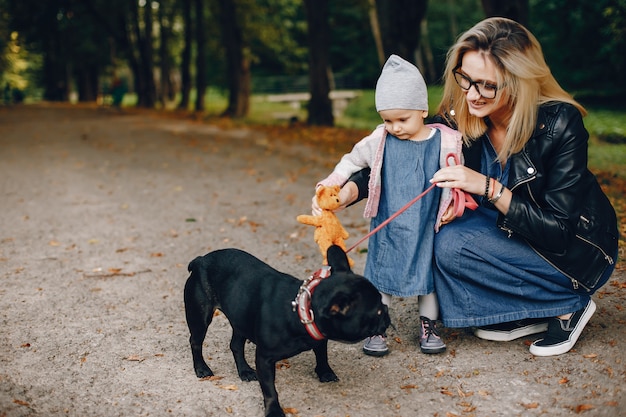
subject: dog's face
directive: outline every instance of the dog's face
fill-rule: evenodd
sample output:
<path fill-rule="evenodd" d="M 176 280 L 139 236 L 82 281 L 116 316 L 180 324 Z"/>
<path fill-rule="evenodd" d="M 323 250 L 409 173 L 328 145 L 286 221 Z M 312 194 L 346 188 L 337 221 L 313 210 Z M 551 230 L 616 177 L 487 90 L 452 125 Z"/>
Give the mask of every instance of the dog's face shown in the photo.
<path fill-rule="evenodd" d="M 331 246 L 328 251 L 328 261 L 331 268 L 331 276 L 320 283 L 316 289 L 314 300 L 322 300 L 313 305 L 317 325 L 326 337 L 333 340 L 351 343 L 358 342 L 369 336 L 384 334 L 390 322 L 387 306 L 382 303 L 382 298 L 378 290 L 364 277 L 354 274 L 350 269 L 345 252 L 337 246 Z"/>

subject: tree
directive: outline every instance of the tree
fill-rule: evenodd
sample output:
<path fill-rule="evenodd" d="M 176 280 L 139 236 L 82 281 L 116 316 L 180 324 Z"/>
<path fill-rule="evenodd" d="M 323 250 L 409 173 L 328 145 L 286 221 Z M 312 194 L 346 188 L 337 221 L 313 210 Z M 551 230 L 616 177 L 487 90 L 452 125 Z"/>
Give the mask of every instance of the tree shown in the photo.
<path fill-rule="evenodd" d="M 334 118 L 332 110 L 332 103 L 329 97 L 330 90 L 329 47 L 330 41 L 329 37 L 330 29 L 328 21 L 328 0 L 304 0 L 305 11 L 308 25 L 309 67 L 309 77 L 311 98 L 309 103 L 307 123 L 311 125 L 330 126 L 334 126 Z"/>
<path fill-rule="evenodd" d="M 205 18 L 204 0 L 194 0 L 195 24 L 196 58 L 196 90 L 195 111 L 204 111 L 205 107 L 204 99 L 207 87 L 207 68 L 206 55 L 205 32 L 206 23 Z"/>
<path fill-rule="evenodd" d="M 173 61 L 171 54 L 173 37 L 173 25 L 175 17 L 175 8 L 172 0 L 159 0 L 158 18 L 159 36 L 159 65 L 160 71 L 158 95 L 158 100 L 164 108 L 167 102 L 173 100 L 175 92 L 171 76 Z"/>
<path fill-rule="evenodd" d="M 392 54 L 396 54 L 410 61 L 415 62 L 415 55 L 418 48 L 421 36 L 421 23 L 426 14 L 427 8 L 427 0 L 376 0 L 376 6 L 380 29 L 382 36 L 385 58 Z"/>
<path fill-rule="evenodd" d="M 193 41 L 194 23 L 192 17 L 192 9 L 191 0 L 181 0 L 184 38 L 184 44 L 182 52 L 182 60 L 180 69 L 181 77 L 181 99 L 178 105 L 178 109 L 187 110 L 189 106 L 191 87 L 192 89 L 191 69 L 192 55 Z"/>
<path fill-rule="evenodd" d="M 136 1 L 130 1 L 130 22 L 132 29 L 132 34 L 136 40 L 136 50 L 138 54 L 137 67 L 135 77 L 135 85 L 137 96 L 137 105 L 141 107 L 152 108 L 156 103 L 156 87 L 154 77 L 154 70 L 153 47 L 154 42 L 153 29 L 153 17 L 152 2 L 147 1 L 141 8 Z"/>
<path fill-rule="evenodd" d="M 221 31 L 226 57 L 227 79 L 229 97 L 227 109 L 221 115 L 231 117 L 243 117 L 248 115 L 251 90 L 250 53 L 244 37 L 244 29 L 242 24 L 243 14 L 242 10 L 250 10 L 249 5 L 233 0 L 219 0 L 218 19 L 221 25 Z"/>

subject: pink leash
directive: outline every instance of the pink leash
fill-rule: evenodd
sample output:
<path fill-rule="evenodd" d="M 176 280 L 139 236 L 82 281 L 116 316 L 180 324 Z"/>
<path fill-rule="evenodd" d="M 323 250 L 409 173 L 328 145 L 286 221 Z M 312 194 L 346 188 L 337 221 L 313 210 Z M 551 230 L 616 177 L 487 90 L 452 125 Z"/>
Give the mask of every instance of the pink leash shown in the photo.
<path fill-rule="evenodd" d="M 454 205 L 454 212 L 456 217 L 461 217 L 464 212 L 464 208 L 468 208 L 474 211 L 478 206 L 478 205 L 469 193 L 463 191 L 457 188 L 453 188 L 452 193 Z M 424 191 L 406 204 L 382 223 L 363 237 L 347 250 L 346 253 L 351 251 L 364 241 L 376 233 L 420 199 L 434 188 L 437 184 L 433 184 Z M 459 159 L 455 154 L 451 153 L 446 156 L 446 161 L 453 157 L 455 164 L 459 164 Z"/>

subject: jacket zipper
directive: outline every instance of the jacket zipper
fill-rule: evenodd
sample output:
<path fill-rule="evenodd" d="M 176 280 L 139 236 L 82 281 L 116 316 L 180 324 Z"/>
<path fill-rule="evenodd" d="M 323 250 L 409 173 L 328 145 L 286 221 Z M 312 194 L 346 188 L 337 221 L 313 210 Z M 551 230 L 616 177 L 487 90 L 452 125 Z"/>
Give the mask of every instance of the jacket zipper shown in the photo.
<path fill-rule="evenodd" d="M 572 283 L 574 289 L 576 290 L 580 287 L 583 287 L 587 292 L 592 290 L 578 281 L 578 280 L 562 270 L 557 266 L 545 257 L 527 241 L 527 242 L 531 247 L 539 256 L 545 260 L 561 273 L 569 278 Z M 577 234 L 576 237 L 596 248 L 603 254 L 609 265 L 613 265 L 615 260 L 602 249 L 602 248 Z"/>

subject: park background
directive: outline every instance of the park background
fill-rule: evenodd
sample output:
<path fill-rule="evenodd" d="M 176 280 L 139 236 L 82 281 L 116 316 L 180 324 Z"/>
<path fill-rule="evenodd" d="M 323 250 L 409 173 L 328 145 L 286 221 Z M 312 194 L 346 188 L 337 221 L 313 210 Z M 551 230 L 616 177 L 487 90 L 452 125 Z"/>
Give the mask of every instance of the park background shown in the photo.
<path fill-rule="evenodd" d="M 423 0 L 233 0 L 49 0 L 0 0 L 0 80 L 5 104 L 52 102 L 114 107 L 124 111 L 157 110 L 169 117 L 189 117 L 220 126 L 253 125 L 266 130 L 274 137 L 294 141 L 318 142 L 336 152 L 347 151 L 360 137 L 380 122 L 374 108 L 373 91 L 382 63 L 394 52 L 417 64 L 429 85 L 429 103 L 433 114 L 441 96 L 441 76 L 447 50 L 459 34 L 487 16 L 506 16 L 525 24 L 540 40 L 548 63 L 559 82 L 590 110 L 585 122 L 590 134 L 590 167 L 600 178 L 622 219 L 625 211 L 624 194 L 626 147 L 626 52 L 626 0 L 513 0 L 449 0 L 438 2 Z"/>
<path fill-rule="evenodd" d="M 240 383 L 228 351 L 229 323 L 218 317 L 205 344 L 218 380 L 199 382 L 192 371 L 182 298 L 187 262 L 195 256 L 228 245 L 250 251 L 278 269 L 303 279 L 318 266 L 319 256 L 310 228 L 295 222 L 295 215 L 307 212 L 315 181 L 328 173 L 340 156 L 380 121 L 374 109 L 373 88 L 385 56 L 395 52 L 415 62 L 426 76 L 433 112 L 441 94 L 440 78 L 446 51 L 457 35 L 488 15 L 504 15 L 523 22 L 538 36 L 556 78 L 590 110 L 584 122 L 590 133 L 589 163 L 618 212 L 622 237 L 617 267 L 611 281 L 594 296 L 600 307 L 574 350 L 557 358 L 534 359 L 528 352 L 529 338 L 504 344 L 480 340 L 468 331 L 444 329 L 448 353 L 434 356 L 418 354 L 415 300 L 398 300 L 394 305 L 393 353 L 382 360 L 354 353 L 361 347 L 332 343 L 330 357 L 342 381 L 337 384 L 318 384 L 312 376 L 312 355 L 304 354 L 280 364 L 277 381 L 282 400 L 293 416 L 326 417 L 537 415 L 613 417 L 626 408 L 625 306 L 626 162 L 624 87 L 625 0 L 470 1 L 346 0 L 157 0 L 0 0 L 0 85 L 5 87 L 0 113 L 0 318 L 0 416 L 261 416 L 262 402 L 258 385 Z M 357 209 L 344 211 L 340 218 L 355 239 L 368 231 L 368 224 Z M 334 112 L 330 93 L 350 96 L 346 107 Z M 362 270 L 366 251 L 353 253 Z"/>

